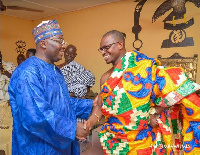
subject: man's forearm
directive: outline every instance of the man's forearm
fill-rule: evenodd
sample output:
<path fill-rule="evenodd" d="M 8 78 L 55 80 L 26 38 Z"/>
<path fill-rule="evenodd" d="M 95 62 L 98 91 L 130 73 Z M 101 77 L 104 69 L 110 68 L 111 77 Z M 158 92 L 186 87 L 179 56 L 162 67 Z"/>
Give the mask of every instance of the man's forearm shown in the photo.
<path fill-rule="evenodd" d="M 94 108 L 93 106 L 92 112 L 88 120 L 88 124 L 90 131 L 94 125 L 100 121 L 102 117 L 101 109 L 97 104 Z"/>

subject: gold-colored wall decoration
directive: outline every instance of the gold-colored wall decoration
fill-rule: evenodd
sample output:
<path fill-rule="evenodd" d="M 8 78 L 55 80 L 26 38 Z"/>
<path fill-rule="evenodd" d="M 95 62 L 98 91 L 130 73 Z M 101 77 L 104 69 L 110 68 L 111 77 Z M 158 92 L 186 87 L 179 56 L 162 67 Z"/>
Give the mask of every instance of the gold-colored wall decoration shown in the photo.
<path fill-rule="evenodd" d="M 27 42 L 20 40 L 15 43 L 17 45 L 17 49 L 16 47 L 15 51 L 20 54 L 24 54 L 26 51 L 26 47 L 25 49 L 26 45 L 26 43 Z"/>
<path fill-rule="evenodd" d="M 158 60 L 160 60 L 162 65 L 163 66 L 178 67 L 182 67 L 186 72 L 186 73 L 190 79 L 191 80 L 195 82 L 196 82 L 197 68 L 198 59 L 198 55 L 196 54 L 195 53 L 193 57 L 183 57 L 178 54 L 179 53 L 174 53 L 173 55 L 167 58 L 162 58 L 162 56 L 160 55 L 157 56 Z"/>

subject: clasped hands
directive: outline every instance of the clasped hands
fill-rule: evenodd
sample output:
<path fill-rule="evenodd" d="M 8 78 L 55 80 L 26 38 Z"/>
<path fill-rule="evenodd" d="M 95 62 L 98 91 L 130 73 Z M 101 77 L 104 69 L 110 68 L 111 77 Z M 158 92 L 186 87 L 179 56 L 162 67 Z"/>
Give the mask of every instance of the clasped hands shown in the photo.
<path fill-rule="evenodd" d="M 81 122 L 77 122 L 77 127 L 76 138 L 80 141 L 85 141 L 87 136 L 89 135 L 90 131 L 91 130 L 93 125 L 97 123 L 96 122 L 94 119 L 96 119 L 91 116 L 88 120 L 83 123 Z"/>
<path fill-rule="evenodd" d="M 90 132 L 89 127 L 87 127 L 86 123 L 87 125 L 87 120 L 84 124 L 81 122 L 77 122 L 77 126 L 76 137 L 79 141 L 85 141 L 87 136 L 88 136 Z"/>
<path fill-rule="evenodd" d="M 92 130 L 92 126 L 96 124 L 97 120 L 97 118 L 93 112 L 92 113 L 89 118 L 88 120 L 83 123 L 81 122 L 77 122 L 77 128 L 76 137 L 79 141 L 83 141 L 87 139 L 85 138 L 89 135 L 91 128 Z M 93 111 L 95 109 L 94 107 L 98 106 L 97 105 L 98 100 L 98 96 L 97 95 L 93 101 Z"/>

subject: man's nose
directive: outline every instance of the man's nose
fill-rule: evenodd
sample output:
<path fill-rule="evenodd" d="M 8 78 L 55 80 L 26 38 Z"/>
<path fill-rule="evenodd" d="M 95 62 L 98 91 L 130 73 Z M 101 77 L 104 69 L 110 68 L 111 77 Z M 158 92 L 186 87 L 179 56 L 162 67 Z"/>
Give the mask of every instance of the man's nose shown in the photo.
<path fill-rule="evenodd" d="M 62 44 L 62 48 L 66 49 L 67 46 L 66 45 L 67 43 L 66 42 Z"/>
<path fill-rule="evenodd" d="M 102 56 L 103 55 L 108 51 L 105 49 L 103 49 L 101 52 Z"/>

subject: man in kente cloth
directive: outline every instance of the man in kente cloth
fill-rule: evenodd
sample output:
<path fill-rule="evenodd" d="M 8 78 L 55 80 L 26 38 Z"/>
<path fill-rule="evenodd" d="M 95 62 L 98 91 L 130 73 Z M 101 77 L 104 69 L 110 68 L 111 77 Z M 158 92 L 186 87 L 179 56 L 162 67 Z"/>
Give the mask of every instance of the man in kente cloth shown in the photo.
<path fill-rule="evenodd" d="M 101 87 L 100 97 L 98 103 L 105 118 L 105 122 L 99 134 L 100 141 L 105 154 L 111 154 L 120 155 L 124 154 L 135 155 L 165 154 L 169 155 L 174 154 L 200 154 L 200 99 L 195 92 L 200 89 L 200 85 L 197 84 L 189 80 L 182 68 L 174 67 L 164 68 L 158 60 L 148 57 L 137 51 L 126 51 L 125 46 L 125 39 L 122 34 L 122 33 L 116 30 L 112 30 L 103 35 L 100 45 L 99 51 L 107 64 L 112 64 L 112 68 L 103 74 L 100 81 Z M 88 127 L 92 124 L 92 120 L 90 118 L 87 123 Z"/>

